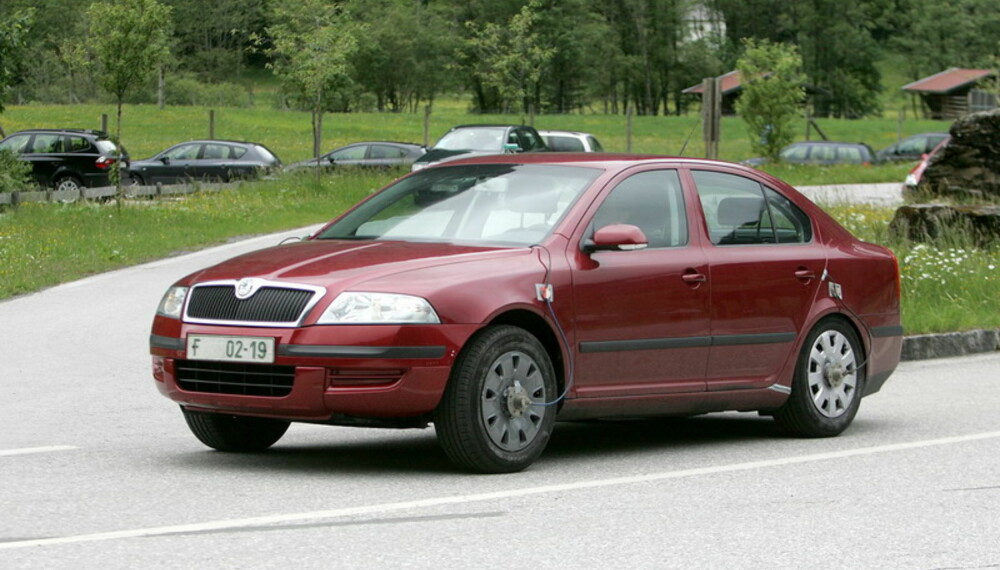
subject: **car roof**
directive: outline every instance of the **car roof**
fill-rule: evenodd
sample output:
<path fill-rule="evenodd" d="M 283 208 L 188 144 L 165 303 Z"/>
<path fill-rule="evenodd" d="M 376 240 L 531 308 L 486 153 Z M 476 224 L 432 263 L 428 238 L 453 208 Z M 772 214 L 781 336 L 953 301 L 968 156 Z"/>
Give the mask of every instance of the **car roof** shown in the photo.
<path fill-rule="evenodd" d="M 659 155 L 627 153 L 615 153 L 546 152 L 542 153 L 490 154 L 458 159 L 447 162 L 443 166 L 478 164 L 549 164 L 554 165 L 569 164 L 607 168 L 616 165 L 650 164 L 666 161 L 682 164 L 727 166 L 747 170 L 747 167 L 729 162 L 699 158 Z"/>
<path fill-rule="evenodd" d="M 414 147 L 423 147 L 424 145 L 418 143 L 395 141 L 374 140 L 372 141 L 362 141 L 347 143 L 337 148 L 344 148 L 350 146 L 369 144 L 381 144 Z"/>
<path fill-rule="evenodd" d="M 839 145 L 862 146 L 867 146 L 867 144 L 862 142 L 834 141 L 800 141 L 789 144 L 789 146 L 816 145 Z"/>
<path fill-rule="evenodd" d="M 452 130 L 468 128 L 533 128 L 526 125 L 502 124 L 464 124 L 462 125 L 457 125 L 452 127 L 448 130 Z"/>
<path fill-rule="evenodd" d="M 194 139 L 175 143 L 170 146 L 175 146 L 180 144 L 199 143 L 219 143 L 230 144 L 253 145 L 263 146 L 261 143 L 237 140 L 219 139 Z"/>
<path fill-rule="evenodd" d="M 66 133 L 90 135 L 99 138 L 106 138 L 109 136 L 107 132 L 99 130 L 91 129 L 65 128 L 38 128 L 36 129 L 25 129 L 12 133 L 12 135 L 18 134 L 35 133 Z"/>
<path fill-rule="evenodd" d="M 579 136 L 583 137 L 590 136 L 594 136 L 590 133 L 577 131 L 563 130 L 556 130 L 546 129 L 544 130 L 538 130 L 539 134 L 544 135 L 560 135 Z"/>

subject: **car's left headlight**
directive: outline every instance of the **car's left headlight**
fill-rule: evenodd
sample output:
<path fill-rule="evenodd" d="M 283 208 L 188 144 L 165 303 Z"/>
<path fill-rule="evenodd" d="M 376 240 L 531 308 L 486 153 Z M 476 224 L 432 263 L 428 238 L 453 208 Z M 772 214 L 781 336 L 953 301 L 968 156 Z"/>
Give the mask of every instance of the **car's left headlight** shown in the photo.
<path fill-rule="evenodd" d="M 319 318 L 316 324 L 435 324 L 440 323 L 438 316 L 428 301 L 422 298 L 408 295 L 370 292 L 344 292 L 334 299 Z"/>
<path fill-rule="evenodd" d="M 176 319 L 181 318 L 185 300 L 188 292 L 188 287 L 173 286 L 169 288 L 163 297 L 157 310 L 157 314 Z"/>

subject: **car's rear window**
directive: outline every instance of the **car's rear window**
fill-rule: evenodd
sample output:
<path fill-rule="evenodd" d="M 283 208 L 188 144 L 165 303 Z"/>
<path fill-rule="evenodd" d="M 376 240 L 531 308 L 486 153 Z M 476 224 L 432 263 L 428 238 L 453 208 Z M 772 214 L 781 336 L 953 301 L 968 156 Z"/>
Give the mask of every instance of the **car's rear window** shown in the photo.
<path fill-rule="evenodd" d="M 563 136 L 550 136 L 546 138 L 547 144 L 551 150 L 555 151 L 578 152 L 586 151 L 582 140 L 573 137 Z"/>

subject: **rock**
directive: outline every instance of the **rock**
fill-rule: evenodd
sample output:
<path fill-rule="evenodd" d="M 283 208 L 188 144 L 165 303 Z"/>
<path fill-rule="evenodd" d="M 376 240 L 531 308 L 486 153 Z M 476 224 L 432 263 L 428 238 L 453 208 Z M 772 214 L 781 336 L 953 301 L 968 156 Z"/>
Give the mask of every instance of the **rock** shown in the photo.
<path fill-rule="evenodd" d="M 950 129 L 951 141 L 933 157 L 923 175 L 919 189 L 920 194 L 935 196 L 951 196 L 960 195 L 987 198 L 1000 198 L 1000 109 L 965 115 L 954 122 Z"/>
<path fill-rule="evenodd" d="M 890 230 L 899 235 L 904 235 L 911 240 L 920 242 L 931 241 L 944 237 L 953 236 L 959 233 L 965 233 L 978 245 L 983 247 L 1000 242 L 1000 206 L 990 205 L 955 205 L 933 204 L 903 205 L 897 209 L 893 219 L 890 223 Z"/>

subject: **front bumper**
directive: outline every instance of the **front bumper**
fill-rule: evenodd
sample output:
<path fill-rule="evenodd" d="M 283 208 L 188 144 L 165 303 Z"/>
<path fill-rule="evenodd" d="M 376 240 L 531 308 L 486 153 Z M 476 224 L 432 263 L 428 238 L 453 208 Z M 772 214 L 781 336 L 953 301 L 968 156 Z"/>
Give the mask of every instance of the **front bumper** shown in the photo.
<path fill-rule="evenodd" d="M 156 386 L 163 395 L 184 406 L 233 413 L 302 421 L 327 421 L 334 417 L 390 419 L 418 417 L 432 412 L 440 400 L 459 349 L 480 326 L 474 325 L 391 325 L 313 326 L 293 329 L 196 325 L 188 325 L 158 316 L 154 322 L 150 343 Z M 275 338 L 276 354 L 272 365 L 263 365 L 187 360 L 186 339 L 188 334 L 210 334 Z M 282 389 L 244 389 L 238 384 L 259 385 L 255 375 L 263 371 L 269 376 L 272 369 L 288 381 Z M 212 374 L 225 376 L 225 383 L 192 379 L 191 368 L 213 368 Z"/>

